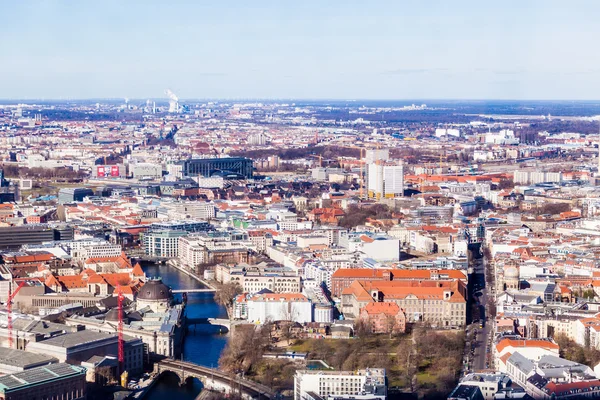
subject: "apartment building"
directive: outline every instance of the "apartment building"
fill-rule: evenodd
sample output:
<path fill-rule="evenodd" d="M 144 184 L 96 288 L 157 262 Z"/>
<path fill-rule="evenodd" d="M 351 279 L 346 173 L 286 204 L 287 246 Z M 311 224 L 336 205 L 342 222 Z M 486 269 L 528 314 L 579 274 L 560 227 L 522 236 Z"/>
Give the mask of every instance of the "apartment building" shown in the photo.
<path fill-rule="evenodd" d="M 297 370 L 294 379 L 294 400 L 341 399 L 352 399 L 387 400 L 386 372 L 385 369 L 376 369 L 372 368 L 362 370 L 350 371 Z"/>
<path fill-rule="evenodd" d="M 233 282 L 239 284 L 245 293 L 256 293 L 264 289 L 266 289 L 274 293 L 297 293 L 302 291 L 301 277 L 295 274 L 295 272 L 287 268 L 277 267 L 270 267 L 264 264 L 254 265 L 240 264 L 234 267 L 220 264 L 215 267 L 215 279 L 220 282 L 225 283 Z"/>

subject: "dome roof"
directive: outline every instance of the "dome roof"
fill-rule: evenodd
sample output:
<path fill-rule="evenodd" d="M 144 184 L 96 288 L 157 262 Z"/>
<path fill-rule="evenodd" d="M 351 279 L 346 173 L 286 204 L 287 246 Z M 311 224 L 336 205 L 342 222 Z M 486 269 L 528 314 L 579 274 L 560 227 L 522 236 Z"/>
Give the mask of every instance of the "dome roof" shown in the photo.
<path fill-rule="evenodd" d="M 510 279 L 510 278 L 514 279 L 518 279 L 519 277 L 519 271 L 517 267 L 511 266 L 506 268 L 505 267 L 504 274 L 505 279 Z"/>
<path fill-rule="evenodd" d="M 164 284 L 160 278 L 148 280 L 140 289 L 137 296 L 138 300 L 148 300 L 152 301 L 169 300 L 172 296 L 171 290 L 168 286 Z"/>
<path fill-rule="evenodd" d="M 118 322 L 119 318 L 119 312 L 117 307 L 110 309 L 105 315 L 105 321 Z M 127 323 L 127 315 L 122 309 L 123 321 Z"/>

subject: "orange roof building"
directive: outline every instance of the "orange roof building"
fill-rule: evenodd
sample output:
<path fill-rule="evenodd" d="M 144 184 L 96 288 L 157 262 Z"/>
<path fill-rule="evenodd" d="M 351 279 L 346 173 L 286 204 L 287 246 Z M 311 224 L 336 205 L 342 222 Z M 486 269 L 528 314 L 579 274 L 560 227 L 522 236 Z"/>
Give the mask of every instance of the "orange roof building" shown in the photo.
<path fill-rule="evenodd" d="M 405 312 L 407 322 L 428 322 L 435 326 L 446 327 L 462 327 L 466 321 L 466 283 L 460 280 L 448 280 L 442 281 L 430 279 L 423 280 L 369 281 L 356 280 L 342 292 L 342 312 L 349 317 L 359 316 L 360 310 L 372 303 L 393 302 Z"/>

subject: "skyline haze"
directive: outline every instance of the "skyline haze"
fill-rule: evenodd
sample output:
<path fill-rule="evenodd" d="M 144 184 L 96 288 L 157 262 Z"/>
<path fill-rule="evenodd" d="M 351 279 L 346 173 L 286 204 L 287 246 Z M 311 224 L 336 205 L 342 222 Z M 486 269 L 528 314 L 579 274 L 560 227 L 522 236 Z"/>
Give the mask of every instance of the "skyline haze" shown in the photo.
<path fill-rule="evenodd" d="M 155 2 L 110 2 L 73 4 L 65 1 L 7 3 L 0 18 L 0 34 L 3 38 L 3 61 L 0 65 L 0 97 L 17 99 L 156 98 L 164 97 L 164 90 L 169 87 L 181 98 L 242 99 L 432 99 L 591 100 L 600 98 L 600 54 L 588 49 L 588 43 L 600 33 L 593 18 L 600 10 L 600 3 L 585 1 L 584 6 L 572 7 L 557 1 L 506 2 L 501 5 L 464 1 L 458 4 L 433 1 L 426 4 L 400 4 L 390 1 L 363 2 L 351 1 L 337 7 L 312 1 L 292 5 L 260 0 L 249 7 L 240 2 L 225 4 L 175 2 L 169 5 Z"/>

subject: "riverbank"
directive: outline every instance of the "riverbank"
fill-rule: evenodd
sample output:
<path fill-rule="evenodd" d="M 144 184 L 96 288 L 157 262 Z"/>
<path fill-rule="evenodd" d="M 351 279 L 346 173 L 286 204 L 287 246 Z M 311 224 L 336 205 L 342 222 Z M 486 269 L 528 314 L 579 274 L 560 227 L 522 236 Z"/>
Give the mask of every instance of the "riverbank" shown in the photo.
<path fill-rule="evenodd" d="M 158 375 L 152 374 L 148 379 L 141 382 L 140 385 L 140 389 L 131 396 L 132 399 L 140 400 L 144 398 L 147 394 L 154 386 L 159 377 Z"/>
<path fill-rule="evenodd" d="M 167 261 L 166 265 L 171 266 L 183 273 L 187 275 L 201 283 L 208 288 L 213 290 L 217 289 L 212 285 L 197 275 L 195 273 L 184 267 L 175 259 L 170 259 L 172 260 Z"/>
<path fill-rule="evenodd" d="M 227 344 L 228 336 L 209 332 L 192 331 L 186 334 L 183 346 L 183 360 L 207 367 L 217 367 L 222 350 Z M 202 384 L 197 380 L 181 386 L 178 378 L 172 374 L 163 374 L 149 391 L 143 400 L 162 400 L 166 399 L 189 400 L 195 400 L 202 388 Z M 195 276 L 180 268 L 174 268 L 170 266 L 152 263 L 141 265 L 147 276 L 161 276 L 163 282 L 174 290 L 199 289 L 205 288 L 202 282 Z M 202 292 L 198 293 L 188 293 L 188 300 L 185 313 L 190 319 L 209 318 L 227 318 L 225 308 L 215 302 L 213 293 Z"/>

